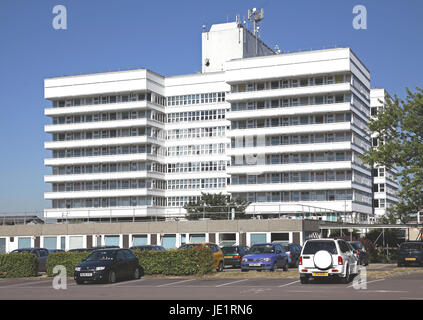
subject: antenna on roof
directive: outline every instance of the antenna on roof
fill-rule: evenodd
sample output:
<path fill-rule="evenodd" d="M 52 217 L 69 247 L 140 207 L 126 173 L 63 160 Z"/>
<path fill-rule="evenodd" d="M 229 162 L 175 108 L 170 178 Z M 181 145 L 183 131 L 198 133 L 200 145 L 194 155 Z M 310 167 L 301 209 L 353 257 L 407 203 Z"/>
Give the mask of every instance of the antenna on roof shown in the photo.
<path fill-rule="evenodd" d="M 248 10 L 248 20 L 252 21 L 253 23 L 253 33 L 256 38 L 256 55 L 258 55 L 258 35 L 257 35 L 259 28 L 257 24 L 262 20 L 264 19 L 264 10 L 265 9 L 261 8 L 259 13 L 256 8 L 252 8 L 254 9 Z"/>

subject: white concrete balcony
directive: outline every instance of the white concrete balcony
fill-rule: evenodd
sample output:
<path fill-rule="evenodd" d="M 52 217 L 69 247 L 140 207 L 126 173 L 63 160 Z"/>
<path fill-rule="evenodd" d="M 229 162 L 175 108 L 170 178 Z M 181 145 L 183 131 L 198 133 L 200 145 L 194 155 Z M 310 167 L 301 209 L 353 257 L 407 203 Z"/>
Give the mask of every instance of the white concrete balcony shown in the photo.
<path fill-rule="evenodd" d="M 161 173 L 149 171 L 129 171 L 125 172 L 101 173 L 70 174 L 68 175 L 48 175 L 44 176 L 44 182 L 49 183 L 53 183 L 81 181 L 106 180 L 131 179 L 151 178 L 158 179 L 164 179 L 164 173 Z"/>
<path fill-rule="evenodd" d="M 246 100 L 248 101 L 261 99 L 260 100 L 292 96 L 320 95 L 329 93 L 333 94 L 351 91 L 351 87 L 350 83 L 341 83 L 337 84 L 333 84 L 314 86 L 297 87 L 289 88 L 276 89 L 256 91 L 240 92 L 231 92 L 226 94 L 226 102 L 234 102 Z"/>
<path fill-rule="evenodd" d="M 139 206 L 132 206 L 130 207 L 118 207 L 96 208 L 76 208 L 68 209 L 64 208 L 46 209 L 44 211 L 44 218 L 47 219 L 82 219 L 80 218 L 89 219 L 107 218 L 136 217 L 159 216 L 165 215 L 165 207 Z"/>
<path fill-rule="evenodd" d="M 164 196 L 166 191 L 155 189 L 140 188 L 138 189 L 126 189 L 104 190 L 76 191 L 60 192 L 44 192 L 44 199 L 48 200 L 65 199 L 79 199 L 109 197 L 118 197 L 141 196 L 145 196 L 149 195 L 158 196 Z"/>
<path fill-rule="evenodd" d="M 44 111 L 45 116 L 60 116 L 69 115 L 86 114 L 90 114 L 102 112 L 114 112 L 132 110 L 140 110 L 153 109 L 157 111 L 164 112 L 164 107 L 151 102 L 145 101 L 134 101 L 130 102 L 113 103 L 105 104 L 96 104 L 80 106 L 68 107 L 54 107 L 45 108 Z"/>
<path fill-rule="evenodd" d="M 304 106 L 286 107 L 270 108 L 250 110 L 234 111 L 230 111 L 226 113 L 226 119 L 230 120 L 249 119 L 262 118 L 266 118 L 280 116 L 305 115 L 338 112 L 345 111 L 343 112 L 350 111 L 352 107 L 350 103 L 336 103 L 332 104 L 312 105 Z"/>
<path fill-rule="evenodd" d="M 195 179 L 216 178 L 228 178 L 230 177 L 227 171 L 203 171 L 201 172 L 184 172 L 170 173 L 166 173 L 166 180 L 187 179 Z"/>
<path fill-rule="evenodd" d="M 288 135 L 286 134 L 294 135 L 292 134 L 311 133 L 331 132 L 344 131 L 350 131 L 352 126 L 350 122 L 338 122 L 334 123 L 313 124 L 301 125 L 289 126 L 267 127 L 261 128 L 239 129 L 232 129 L 227 131 L 227 137 L 247 136 L 284 135 L 282 134 Z"/>
<path fill-rule="evenodd" d="M 332 162 L 302 163 L 278 164 L 261 165 L 251 166 L 233 166 L 227 167 L 226 173 L 230 175 L 239 174 L 255 175 L 259 175 L 263 173 L 274 172 L 287 172 L 310 171 L 340 170 L 349 170 L 353 167 L 351 161 L 336 161 Z"/>
<path fill-rule="evenodd" d="M 333 151 L 352 150 L 352 143 L 348 141 L 347 142 L 334 142 L 307 144 L 293 144 L 287 145 L 265 146 L 254 147 L 238 148 L 232 148 L 228 149 L 226 153 L 228 156 L 232 156 L 252 154 L 258 154 L 262 155 L 271 154 L 285 153 L 302 152 L 314 152 Z"/>
<path fill-rule="evenodd" d="M 246 212 L 248 214 L 280 214 L 293 215 L 298 214 L 306 216 L 317 214 L 323 214 L 338 213 L 351 212 L 353 207 L 353 200 L 336 200 L 334 201 L 312 201 L 290 202 L 256 202 L 252 203 L 247 207 Z"/>
<path fill-rule="evenodd" d="M 150 137 L 143 135 L 145 136 L 139 136 L 121 137 L 115 138 L 93 139 L 76 140 L 56 141 L 48 141 L 44 143 L 44 148 L 50 150 L 70 148 L 91 147 L 114 146 L 132 144 L 156 144 L 163 145 L 165 140 Z"/>
<path fill-rule="evenodd" d="M 47 133 L 70 132 L 77 131 L 97 130 L 106 129 L 131 128 L 129 127 L 147 127 L 145 126 L 155 127 L 164 130 L 165 126 L 164 124 L 154 120 L 143 118 L 138 119 L 119 120 L 111 121 L 105 121 L 89 122 L 69 124 L 53 124 L 44 126 L 46 134 Z"/>
<path fill-rule="evenodd" d="M 165 192 L 166 197 L 185 196 L 201 196 L 201 193 L 204 192 L 215 194 L 221 193 L 223 194 L 227 194 L 228 192 L 226 188 L 209 188 L 205 189 L 171 189 L 166 190 L 166 194 Z"/>
<path fill-rule="evenodd" d="M 226 189 L 228 193 L 253 192 L 266 192 L 289 191 L 302 191 L 325 190 L 348 189 L 352 188 L 352 181 L 330 181 L 318 182 L 306 182 L 284 183 L 276 183 L 254 184 L 246 184 L 228 185 Z"/>
<path fill-rule="evenodd" d="M 132 162 L 135 161 L 158 161 L 162 162 L 164 156 L 159 156 L 151 154 L 145 153 L 138 153 L 134 154 L 125 154 L 101 156 L 79 157 L 53 158 L 48 158 L 44 160 L 44 165 L 49 166 L 75 165 L 83 164 L 106 163 Z"/>

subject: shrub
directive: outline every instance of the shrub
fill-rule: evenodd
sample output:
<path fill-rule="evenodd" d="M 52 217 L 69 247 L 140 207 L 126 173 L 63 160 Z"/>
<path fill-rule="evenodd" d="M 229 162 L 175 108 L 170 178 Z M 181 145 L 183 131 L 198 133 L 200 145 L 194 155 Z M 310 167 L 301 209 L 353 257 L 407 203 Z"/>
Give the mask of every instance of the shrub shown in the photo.
<path fill-rule="evenodd" d="M 179 249 L 174 249 L 163 252 L 158 251 L 134 250 L 135 255 L 138 257 L 140 265 L 143 267 L 145 274 L 181 275 L 205 274 L 211 272 L 215 266 L 212 253 L 209 248 L 197 247 L 193 248 Z"/>
<path fill-rule="evenodd" d="M 30 253 L 23 252 L 21 253 L 16 253 L 0 254 L 0 278 L 9 278 L 30 277 L 38 275 L 38 259 L 35 255 Z"/>
<path fill-rule="evenodd" d="M 67 276 L 73 277 L 75 267 L 83 261 L 91 252 L 56 252 L 48 255 L 47 261 L 47 272 L 48 276 L 54 276 L 53 272 L 53 268 L 57 265 L 62 265 L 66 268 Z"/>

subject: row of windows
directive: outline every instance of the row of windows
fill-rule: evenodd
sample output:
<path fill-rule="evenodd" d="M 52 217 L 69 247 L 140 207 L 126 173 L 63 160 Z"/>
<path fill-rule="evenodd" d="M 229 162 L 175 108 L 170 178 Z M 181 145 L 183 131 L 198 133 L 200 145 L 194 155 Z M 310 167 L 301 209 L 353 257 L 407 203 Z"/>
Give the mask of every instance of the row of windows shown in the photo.
<path fill-rule="evenodd" d="M 220 137 L 225 136 L 225 126 L 220 126 L 218 127 L 196 128 L 187 128 L 168 130 L 167 133 L 167 139 L 170 140 L 205 137 Z"/>
<path fill-rule="evenodd" d="M 171 197 L 167 197 L 167 206 L 170 207 L 182 207 L 191 202 L 193 203 L 197 203 L 201 198 L 200 196 L 175 196 Z"/>
<path fill-rule="evenodd" d="M 352 181 L 352 174 L 351 170 L 342 170 L 340 171 L 326 171 L 310 172 L 306 171 L 302 172 L 269 173 L 258 175 L 232 175 L 231 180 L 231 184 L 237 185 L 240 184 L 257 184 L 280 183 L 310 182 L 342 181 Z"/>
<path fill-rule="evenodd" d="M 101 139 L 114 138 L 136 136 L 147 136 L 155 138 L 163 139 L 165 138 L 163 130 L 152 127 L 133 127 L 131 128 L 115 129 L 105 130 L 85 131 L 79 132 L 57 133 L 53 133 L 53 141 L 65 141 L 80 140 Z"/>
<path fill-rule="evenodd" d="M 161 154 L 164 148 L 160 147 L 156 145 L 127 145 L 123 146 L 113 146 L 97 148 L 77 148 L 58 150 L 53 150 L 53 158 L 83 157 L 100 156 L 114 155 L 129 154 L 146 153 L 155 155 L 156 154 Z"/>
<path fill-rule="evenodd" d="M 140 119 L 144 118 L 151 119 L 164 123 L 166 118 L 164 113 L 153 110 L 148 110 L 146 111 L 126 111 L 118 112 L 100 113 L 83 115 L 63 116 L 57 117 L 53 117 L 53 124 L 63 124 L 84 123 L 104 121 L 126 120 L 133 119 Z"/>
<path fill-rule="evenodd" d="M 353 192 L 350 188 L 346 190 L 340 190 L 306 191 L 297 191 L 275 192 L 264 192 L 242 193 L 233 193 L 232 196 L 233 199 L 241 199 L 246 200 L 250 202 L 287 202 L 310 201 L 324 201 L 347 200 L 353 200 Z"/>
<path fill-rule="evenodd" d="M 168 147 L 167 150 L 167 156 L 171 156 L 194 155 L 217 154 L 224 154 L 225 152 L 225 144 L 221 143 L 222 144 L 210 144 L 194 145 L 176 146 Z"/>
<path fill-rule="evenodd" d="M 225 92 L 219 92 L 215 93 L 209 93 L 197 94 L 187 95 L 175 96 L 167 97 L 167 106 L 193 105 L 196 104 L 206 104 L 211 103 L 224 102 L 225 100 Z"/>
<path fill-rule="evenodd" d="M 259 128 L 272 127 L 291 126 L 300 125 L 319 124 L 328 123 L 347 122 L 351 122 L 351 115 L 350 111 L 345 113 L 328 114 L 310 115 L 299 116 L 283 117 L 274 117 L 265 119 L 261 119 L 241 120 L 231 122 L 231 129 L 246 129 Z"/>
<path fill-rule="evenodd" d="M 157 93 L 147 92 L 142 92 L 140 93 L 131 93 L 118 95 L 98 96 L 92 96 L 80 98 L 71 99 L 63 100 L 57 100 L 53 101 L 53 107 L 69 107 L 89 105 L 105 104 L 116 103 L 139 101 L 145 101 L 145 100 L 159 104 L 165 106 L 165 98 Z"/>
<path fill-rule="evenodd" d="M 166 206 L 166 197 L 148 196 L 139 196 L 137 197 L 123 197 L 101 198 L 86 199 L 52 200 L 52 208 L 100 208 L 117 207 L 140 206 Z"/>
<path fill-rule="evenodd" d="M 245 102 L 233 103 L 231 105 L 231 111 L 255 110 L 272 108 L 291 107 L 328 104 L 338 103 L 351 102 L 351 94 L 340 94 L 336 95 L 323 95 L 315 96 L 293 97 L 288 97 L 281 99 L 277 99 Z"/>
<path fill-rule="evenodd" d="M 285 154 L 259 155 L 256 157 L 249 157 L 244 155 L 236 156 L 231 156 L 231 165 L 234 166 L 261 165 L 281 164 L 300 163 L 326 162 L 339 161 L 351 161 L 352 156 L 350 151 L 342 151 L 340 152 L 325 152 L 307 153 Z"/>
<path fill-rule="evenodd" d="M 226 161 L 208 161 L 204 162 L 195 162 L 175 163 L 167 164 L 167 172 L 170 173 L 192 172 L 196 172 L 219 171 L 225 171 L 226 169 Z"/>
<path fill-rule="evenodd" d="M 167 114 L 167 122 L 170 123 L 182 122 L 203 121 L 225 119 L 225 109 L 217 109 L 213 110 L 204 110 L 200 111 L 182 112 L 171 113 Z"/>
<path fill-rule="evenodd" d="M 94 191 L 105 190 L 130 189 L 141 189 L 145 188 L 150 189 L 166 189 L 166 181 L 162 180 L 152 179 L 136 179 L 131 180 L 114 180 L 94 181 L 80 182 L 58 183 L 53 183 L 52 188 L 53 192 L 61 192 L 84 191 L 89 191 L 96 190 Z"/>
<path fill-rule="evenodd" d="M 129 162 L 127 163 L 93 164 L 86 165 L 64 166 L 53 167 L 52 171 L 54 175 L 66 175 L 79 174 L 102 173 L 117 172 L 140 171 L 149 171 L 166 173 L 166 165 L 155 162 L 151 163 L 151 162 Z"/>
<path fill-rule="evenodd" d="M 167 180 L 167 190 L 175 190 L 198 189 L 211 189 L 222 188 L 226 187 L 226 178 L 200 178 L 196 179 L 183 179 Z"/>
<path fill-rule="evenodd" d="M 351 74 L 339 74 L 337 75 L 331 75 L 311 77 L 294 78 L 253 83 L 244 83 L 233 85 L 231 87 L 231 93 L 240 92 L 257 91 L 277 89 L 298 87 L 315 86 L 328 84 L 343 83 L 349 83 L 351 80 Z"/>
<path fill-rule="evenodd" d="M 339 132 L 335 133 L 320 133 L 316 134 L 294 135 L 270 136 L 250 136 L 231 138 L 231 148 L 255 147 L 262 146 L 274 146 L 281 145 L 319 143 L 338 142 L 351 141 L 351 132 Z"/>

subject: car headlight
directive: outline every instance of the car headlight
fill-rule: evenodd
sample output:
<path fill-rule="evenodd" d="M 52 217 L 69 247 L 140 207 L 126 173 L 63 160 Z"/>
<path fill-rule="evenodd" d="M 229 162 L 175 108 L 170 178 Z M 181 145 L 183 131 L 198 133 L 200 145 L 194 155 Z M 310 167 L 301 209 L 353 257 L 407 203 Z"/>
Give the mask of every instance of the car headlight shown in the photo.
<path fill-rule="evenodd" d="M 96 271 L 101 271 L 105 269 L 105 266 L 99 266 L 101 267 L 96 267 Z"/>
<path fill-rule="evenodd" d="M 75 267 L 75 271 L 80 271 L 82 269 L 79 267 Z"/>
<path fill-rule="evenodd" d="M 272 261 L 271 260 L 270 258 L 264 258 L 263 261 L 268 262 Z"/>
<path fill-rule="evenodd" d="M 242 262 L 247 262 L 247 258 L 242 258 Z"/>

